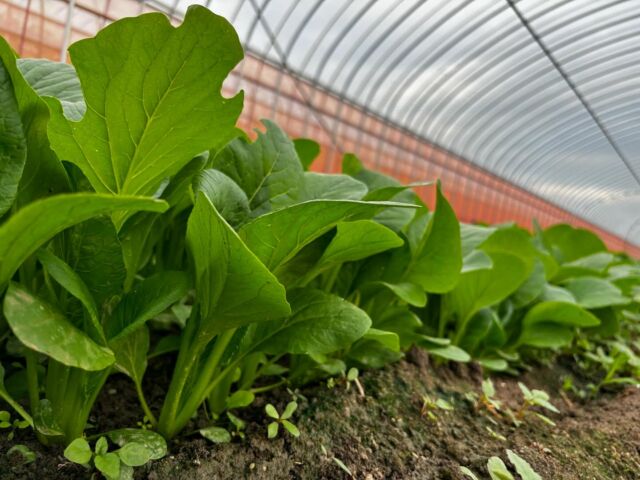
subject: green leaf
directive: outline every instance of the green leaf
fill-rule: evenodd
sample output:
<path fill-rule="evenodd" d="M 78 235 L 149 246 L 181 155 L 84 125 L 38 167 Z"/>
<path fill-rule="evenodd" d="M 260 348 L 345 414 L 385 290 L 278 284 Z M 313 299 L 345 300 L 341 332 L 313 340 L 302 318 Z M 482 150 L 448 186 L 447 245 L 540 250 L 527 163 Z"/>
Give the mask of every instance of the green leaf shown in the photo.
<path fill-rule="evenodd" d="M 549 247 L 554 257 L 561 263 L 571 262 L 580 258 L 588 256 L 606 250 L 606 247 L 600 238 L 592 232 L 579 228 L 575 228 L 566 224 L 559 224 L 546 229 L 543 233 L 543 242 Z"/>
<path fill-rule="evenodd" d="M 104 336 L 100 322 L 98 310 L 93 297 L 87 286 L 80 276 L 66 263 L 61 259 L 55 256 L 50 250 L 42 249 L 37 252 L 38 259 L 53 279 L 82 303 L 88 313 L 98 339 L 104 340 Z"/>
<path fill-rule="evenodd" d="M 297 409 L 299 407 L 298 406 L 297 402 L 293 401 L 287 404 L 284 411 L 280 417 L 283 420 L 289 419 Z"/>
<path fill-rule="evenodd" d="M 72 120 L 80 120 L 86 112 L 86 107 L 80 83 L 74 68 L 68 64 L 42 59 L 29 59 L 17 59 L 17 66 L 24 78 L 40 97 L 54 97 L 60 100 L 65 116 Z"/>
<path fill-rule="evenodd" d="M 105 328 L 107 337 L 112 341 L 127 335 L 137 329 L 147 321 L 158 315 L 183 298 L 189 291 L 191 284 L 189 277 L 185 272 L 165 270 L 148 277 L 135 286 L 132 290 L 124 296 L 107 322 Z"/>
<path fill-rule="evenodd" d="M 228 397 L 226 401 L 226 409 L 241 408 L 246 407 L 253 403 L 255 396 L 251 391 L 243 390 L 238 390 Z"/>
<path fill-rule="evenodd" d="M 349 200 L 361 200 L 367 193 L 367 186 L 361 182 L 347 175 L 337 174 L 330 174 L 311 172 L 305 172 L 303 176 L 304 188 L 301 196 L 303 200 L 326 199 Z"/>
<path fill-rule="evenodd" d="M 474 251 L 496 231 L 496 227 L 490 227 L 461 223 L 460 228 L 461 246 L 462 256 L 466 257 Z"/>
<path fill-rule="evenodd" d="M 300 433 L 297 427 L 292 423 L 287 420 L 282 420 L 282 422 L 281 422 L 283 426 L 289 433 L 295 437 L 299 437 Z"/>
<path fill-rule="evenodd" d="M 600 323 L 597 317 L 575 304 L 566 302 L 549 301 L 540 303 L 531 308 L 526 314 L 522 322 L 522 331 L 518 343 L 532 346 L 553 348 L 569 344 L 573 336 L 573 329 L 594 326 Z"/>
<path fill-rule="evenodd" d="M 227 100 L 220 95 L 223 80 L 242 57 L 242 50 L 237 37 L 227 21 L 202 7 L 195 6 L 188 9 L 183 24 L 175 29 L 164 14 L 154 13 L 124 19 L 107 26 L 94 38 L 79 41 L 70 47 L 69 53 L 83 88 L 87 110 L 81 121 L 68 120 L 63 114 L 59 101 L 47 98 L 52 113 L 48 131 L 52 147 L 60 157 L 78 165 L 96 191 L 125 194 L 152 195 L 164 179 L 173 175 L 201 152 L 219 147 L 235 134 L 234 125 L 241 109 L 242 96 Z"/>
<path fill-rule="evenodd" d="M 278 434 L 279 428 L 279 423 L 277 422 L 271 422 L 268 426 L 268 438 L 271 439 L 276 438 Z"/>
<path fill-rule="evenodd" d="M 390 202 L 368 202 L 344 200 L 314 200 L 298 204 L 258 217 L 241 228 L 239 234 L 244 242 L 265 265 L 269 269 L 277 275 L 280 268 L 305 246 L 334 227 L 341 221 L 351 219 L 355 220 L 363 216 L 372 216 L 381 209 L 388 207 L 397 206 L 404 208 L 414 208 L 412 205 L 397 204 Z"/>
<path fill-rule="evenodd" d="M 450 310 L 456 314 L 460 323 L 458 336 L 463 337 L 467 321 L 480 309 L 493 305 L 503 300 L 516 290 L 527 278 L 527 269 L 525 263 L 514 255 L 498 253 L 491 254 L 493 266 L 490 270 L 478 270 L 462 274 L 458 283 L 454 290 L 449 293 L 446 298 Z"/>
<path fill-rule="evenodd" d="M 12 83 L 20 114 L 27 147 L 27 156 L 21 176 L 16 203 L 19 208 L 41 197 L 67 192 L 70 188 L 69 180 L 65 169 L 50 147 L 47 132 L 47 126 L 49 119 L 49 110 L 46 104 L 28 84 L 19 70 L 15 53 L 4 39 L 0 38 L 0 60 L 9 76 Z"/>
<path fill-rule="evenodd" d="M 6 293 L 4 301 L 4 314 L 12 330 L 18 339 L 29 348 L 47 355 L 65 365 L 92 371 L 105 369 L 116 361 L 112 351 L 95 343 L 88 336 L 73 325 L 59 312 L 17 284 L 11 283 Z"/>
<path fill-rule="evenodd" d="M 65 448 L 64 453 L 65 458 L 74 463 L 85 465 L 88 464 L 91 459 L 93 454 L 89 445 L 85 438 L 78 438 L 74 440 Z"/>
<path fill-rule="evenodd" d="M 528 462 L 527 462 L 511 450 L 507 449 L 506 451 L 509 459 L 516 469 L 516 471 L 520 476 L 524 480 L 542 480 L 542 478 L 539 474 L 535 472 Z"/>
<path fill-rule="evenodd" d="M 462 473 L 473 480 L 479 480 L 477 476 L 469 469 L 466 467 L 460 466 L 460 469 L 461 473 Z"/>
<path fill-rule="evenodd" d="M 11 207 L 18 193 L 18 188 L 23 171 L 27 156 L 27 145 L 18 103 L 10 76 L 0 57 L 0 218 L 4 215 Z"/>
<path fill-rule="evenodd" d="M 284 132 L 271 121 L 263 120 L 266 130 L 265 134 L 257 130 L 258 138 L 252 144 L 241 138 L 232 141 L 214 158 L 212 166 L 230 177 L 246 194 L 253 217 L 282 208 L 298 201 L 302 192 L 304 180 L 304 171 L 296 153 L 294 145 Z"/>
<path fill-rule="evenodd" d="M 108 453 L 95 456 L 94 461 L 95 467 L 102 473 L 110 480 L 119 478 L 120 472 L 120 460 L 119 456 L 115 452 Z"/>
<path fill-rule="evenodd" d="M 314 160 L 317 158 L 320 153 L 320 145 L 313 140 L 306 138 L 298 138 L 293 140 L 294 146 L 299 159 L 305 171 L 309 169 Z"/>
<path fill-rule="evenodd" d="M 493 456 L 489 459 L 487 463 L 487 468 L 489 473 L 492 480 L 515 480 L 511 473 L 508 471 L 506 466 L 502 460 L 498 457 Z"/>
<path fill-rule="evenodd" d="M 229 177 L 220 171 L 212 169 L 208 169 L 201 172 L 195 180 L 195 191 L 204 193 L 211 201 L 220 214 L 232 227 L 237 228 L 248 220 L 250 213 L 248 198 L 242 189 Z"/>
<path fill-rule="evenodd" d="M 126 428 L 124 429 L 114 430 L 106 433 L 110 440 L 121 447 L 130 443 L 136 443 L 144 445 L 149 452 L 149 459 L 156 460 L 165 456 L 167 452 L 167 445 L 165 439 L 159 434 L 153 431 L 147 430 Z"/>
<path fill-rule="evenodd" d="M 160 212 L 166 210 L 166 203 L 149 198 L 92 194 L 82 193 L 56 196 L 34 202 L 23 208 L 9 218 L 0 228 L 0 286 L 8 281 L 23 262 L 41 246 L 55 235 L 67 228 L 95 216 L 118 210 L 143 210 Z"/>
<path fill-rule="evenodd" d="M 402 246 L 404 242 L 395 232 L 371 220 L 358 220 L 350 222 L 341 222 L 337 224 L 337 232 L 325 250 L 319 262 L 320 266 L 360 260 L 384 251 Z"/>
<path fill-rule="evenodd" d="M 545 284 L 541 293 L 537 300 L 541 302 L 552 301 L 558 301 L 570 303 L 578 303 L 573 295 L 573 294 L 564 288 L 557 286 L 549 284 Z"/>
<path fill-rule="evenodd" d="M 374 282 L 370 285 L 380 285 L 390 290 L 400 299 L 410 305 L 418 307 L 424 307 L 427 302 L 427 298 L 426 294 L 422 288 L 415 284 L 408 282 L 404 282 L 393 284 L 386 282 Z"/>
<path fill-rule="evenodd" d="M 196 290 L 200 295 L 202 326 L 203 331 L 212 336 L 221 331 L 259 321 L 264 321 L 285 316 L 291 311 L 286 299 L 285 289 L 269 271 L 243 243 L 233 230 L 218 213 L 207 197 L 203 193 L 199 193 L 187 226 L 187 241 L 194 259 L 196 280 Z"/>
<path fill-rule="evenodd" d="M 444 346 L 433 343 L 425 339 L 418 341 L 418 345 L 426 350 L 431 354 L 447 360 L 458 362 L 469 362 L 471 359 L 470 355 L 462 349 L 454 345 L 450 345 Z"/>
<path fill-rule="evenodd" d="M 382 345 L 386 348 L 395 352 L 400 352 L 400 340 L 398 334 L 389 331 L 381 330 L 374 328 L 370 328 L 365 334 L 363 338 L 366 340 L 372 340 Z"/>
<path fill-rule="evenodd" d="M 343 298 L 314 289 L 300 289 L 292 292 L 290 298 L 292 313 L 290 317 L 272 322 L 264 323 L 259 327 L 257 335 L 258 343 L 253 349 L 275 354 L 285 353 L 300 354 L 327 354 L 347 347 L 364 335 L 371 325 L 371 320 L 365 312 Z"/>
<path fill-rule="evenodd" d="M 460 278 L 462 263 L 459 223 L 452 208 L 442 193 L 438 184 L 436 196 L 436 208 L 422 237 L 417 246 L 416 250 L 412 252 L 412 259 L 405 275 L 405 280 L 418 284 L 426 291 L 432 293 L 444 293 L 453 289 Z"/>
<path fill-rule="evenodd" d="M 143 325 L 131 333 L 121 336 L 114 340 L 109 341 L 109 346 L 115 355 L 117 369 L 131 378 L 137 386 L 141 387 L 142 379 L 147 367 L 147 355 L 149 348 L 149 332 L 147 327 Z"/>
<path fill-rule="evenodd" d="M 481 250 L 473 250 L 467 255 L 463 258 L 463 265 L 460 273 L 466 273 L 478 270 L 490 269 L 493 265 L 491 258 L 488 254 Z"/>
<path fill-rule="evenodd" d="M 513 295 L 513 302 L 516 307 L 523 307 L 528 305 L 541 295 L 546 285 L 546 279 L 544 265 L 541 260 L 536 259 L 534 263 L 532 272 L 529 276 Z"/>
<path fill-rule="evenodd" d="M 149 462 L 151 459 L 152 452 L 143 444 L 135 442 L 129 442 L 120 448 L 117 453 L 121 461 L 126 465 L 133 467 L 141 466 Z"/>
<path fill-rule="evenodd" d="M 231 435 L 225 428 L 212 426 L 205 428 L 199 430 L 199 433 L 206 439 L 216 444 L 227 443 L 231 442 Z"/>
<path fill-rule="evenodd" d="M 108 449 L 108 443 L 106 438 L 104 437 L 100 437 L 97 441 L 95 445 L 95 453 L 99 455 L 107 453 Z"/>
<path fill-rule="evenodd" d="M 275 408 L 272 404 L 267 404 L 265 407 L 265 411 L 269 417 L 276 419 L 279 419 L 280 417 L 276 409 Z"/>
<path fill-rule="evenodd" d="M 568 281 L 564 286 L 575 297 L 578 304 L 585 308 L 591 309 L 600 308 L 617 305 L 625 305 L 630 303 L 632 300 L 624 296 L 619 288 L 609 281 L 596 277 L 578 277 Z"/>

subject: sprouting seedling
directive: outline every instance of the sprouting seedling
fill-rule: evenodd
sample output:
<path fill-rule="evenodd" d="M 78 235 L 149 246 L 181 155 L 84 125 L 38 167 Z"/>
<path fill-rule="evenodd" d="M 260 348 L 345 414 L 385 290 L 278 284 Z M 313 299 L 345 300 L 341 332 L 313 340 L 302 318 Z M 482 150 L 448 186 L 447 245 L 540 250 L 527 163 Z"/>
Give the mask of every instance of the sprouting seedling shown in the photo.
<path fill-rule="evenodd" d="M 527 386 L 520 382 L 517 383 L 523 395 L 524 399 L 523 403 L 514 416 L 514 423 L 519 424 L 531 410 L 532 407 L 540 407 L 545 409 L 554 413 L 561 413 L 554 405 L 549 402 L 549 395 L 544 391 L 536 389 L 530 390 Z M 554 426 L 554 422 L 546 416 L 538 412 L 531 412 L 533 413 L 544 422 Z"/>
<path fill-rule="evenodd" d="M 11 415 L 8 411 L 4 411 L 0 411 L 0 429 L 12 429 L 7 436 L 7 440 L 13 440 L 15 433 L 16 429 L 23 429 L 30 426 L 29 421 L 17 419 L 11 420 Z"/>
<path fill-rule="evenodd" d="M 495 388 L 490 378 L 488 378 L 482 381 L 482 393 L 479 398 L 478 402 L 478 406 L 485 409 L 489 412 L 496 417 L 500 415 L 501 407 L 501 402 L 495 398 Z"/>
<path fill-rule="evenodd" d="M 232 437 L 237 437 L 241 439 L 245 439 L 245 435 L 244 431 L 246 427 L 246 422 L 230 412 L 226 412 L 228 418 L 235 428 L 235 430 L 231 432 Z"/>
<path fill-rule="evenodd" d="M 117 480 L 121 478 L 132 478 L 133 474 L 133 467 L 142 466 L 152 459 L 152 452 L 143 444 L 136 442 L 131 442 L 127 443 L 117 450 L 110 452 L 108 442 L 105 437 L 101 437 L 96 441 L 93 452 L 89 443 L 85 438 L 81 437 L 72 441 L 64 451 L 64 455 L 69 461 L 91 468 L 91 461 L 95 467 L 99 471 L 109 480 Z"/>
<path fill-rule="evenodd" d="M 507 455 L 509 460 L 522 480 L 542 480 L 542 478 L 531 466 L 528 462 L 511 450 L 506 450 Z M 515 480 L 514 477 L 500 457 L 494 456 L 488 459 L 487 466 L 487 470 L 492 480 Z M 478 480 L 478 478 L 468 467 L 460 466 L 461 473 L 473 480 Z"/>
<path fill-rule="evenodd" d="M 441 398 L 436 399 L 435 401 L 427 395 L 423 395 L 422 400 L 423 400 L 423 404 L 421 408 L 421 416 L 426 417 L 435 422 L 437 422 L 437 416 L 435 412 L 436 410 L 450 411 L 454 409 L 453 405 L 447 401 Z"/>
<path fill-rule="evenodd" d="M 356 387 L 360 396 L 364 397 L 365 395 L 364 389 L 359 379 L 359 370 L 354 367 L 350 368 L 346 374 L 342 371 L 342 376 L 338 377 L 332 377 L 327 380 L 327 387 L 331 389 L 335 387 L 338 384 L 344 384 L 346 390 L 348 391 L 353 383 Z"/>
<path fill-rule="evenodd" d="M 138 428 L 142 429 L 143 430 L 151 430 L 153 427 L 153 425 L 149 418 L 145 415 L 142 420 L 143 421 L 138 421 L 137 424 Z"/>
<path fill-rule="evenodd" d="M 36 460 L 36 453 L 31 450 L 30 448 L 25 445 L 21 444 L 16 444 L 7 451 L 6 455 L 9 456 L 19 455 L 21 459 L 21 464 L 24 465 L 31 463 Z"/>
<path fill-rule="evenodd" d="M 270 417 L 275 420 L 268 425 L 268 438 L 273 438 L 277 437 L 279 430 L 279 426 L 282 425 L 289 433 L 295 437 L 299 437 L 300 433 L 297 427 L 292 423 L 289 420 L 297 408 L 297 402 L 293 401 L 288 403 L 282 415 L 280 415 L 272 404 L 267 404 L 265 408 L 266 414 Z"/>
<path fill-rule="evenodd" d="M 331 459 L 337 466 L 352 478 L 356 478 L 355 477 L 351 470 L 347 467 L 345 463 L 338 458 L 332 455 L 331 456 L 325 447 L 325 446 L 321 444 L 321 450 L 324 456 Z"/>

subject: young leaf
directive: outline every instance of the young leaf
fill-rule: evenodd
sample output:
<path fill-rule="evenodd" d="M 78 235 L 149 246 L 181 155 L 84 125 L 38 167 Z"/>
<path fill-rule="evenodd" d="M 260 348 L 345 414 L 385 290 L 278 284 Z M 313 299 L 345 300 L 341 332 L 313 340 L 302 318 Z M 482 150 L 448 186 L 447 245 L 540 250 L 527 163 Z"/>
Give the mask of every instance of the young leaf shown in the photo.
<path fill-rule="evenodd" d="M 226 401 L 226 405 L 227 409 L 240 408 L 245 407 L 249 405 L 254 401 L 255 395 L 251 391 L 243 390 L 238 390 L 228 397 Z"/>
<path fill-rule="evenodd" d="M 205 428 L 199 430 L 199 433 L 205 438 L 210 441 L 214 443 L 229 443 L 231 440 L 231 435 L 226 429 L 219 427 L 212 426 Z"/>
<path fill-rule="evenodd" d="M 277 422 L 271 422 L 268 426 L 268 438 L 271 439 L 277 437 L 279 429 L 279 423 Z"/>
<path fill-rule="evenodd" d="M 350 176 L 339 174 L 331 174 L 311 172 L 305 172 L 303 176 L 304 188 L 300 198 L 304 201 L 317 199 L 360 200 L 367 194 L 367 189 L 366 185 Z"/>
<path fill-rule="evenodd" d="M 11 208 L 18 191 L 18 187 L 27 157 L 27 145 L 18 104 L 11 79 L 0 57 L 0 181 L 0 218 Z"/>
<path fill-rule="evenodd" d="M 259 260 L 247 248 L 233 230 L 218 213 L 207 197 L 203 193 L 199 193 L 187 226 L 187 241 L 194 259 L 196 280 L 196 290 L 203 295 L 200 301 L 201 308 L 202 326 L 207 335 L 213 335 L 226 329 L 233 328 L 257 321 L 263 321 L 285 316 L 289 313 L 290 309 L 286 300 L 284 288 Z"/>
<path fill-rule="evenodd" d="M 370 327 L 371 321 L 366 313 L 351 303 L 337 296 L 313 289 L 301 289 L 293 292 L 290 297 L 293 314 L 288 319 L 265 323 L 259 326 L 257 336 L 258 342 L 253 348 L 257 351 L 276 354 L 284 353 L 303 354 L 327 354 L 349 346 L 356 340 L 362 337 Z"/>
<path fill-rule="evenodd" d="M 265 411 L 269 417 L 276 419 L 279 419 L 280 417 L 276 409 L 275 408 L 272 404 L 267 404 L 265 407 Z"/>
<path fill-rule="evenodd" d="M 75 164 L 81 169 L 96 191 L 123 194 L 152 195 L 164 179 L 173 175 L 198 154 L 225 144 L 234 134 L 234 124 L 241 110 L 242 96 L 227 100 L 219 94 L 224 79 L 242 57 L 242 50 L 237 37 L 227 21 L 201 6 L 188 8 L 183 24 L 175 29 L 163 14 L 153 13 L 115 22 L 104 29 L 94 38 L 79 41 L 70 47 L 69 52 L 83 88 L 87 109 L 83 119 L 77 122 L 65 118 L 58 100 L 46 99 L 52 111 L 49 132 L 52 147 L 60 157 Z"/>
<path fill-rule="evenodd" d="M 143 377 L 147 367 L 147 353 L 149 349 L 149 332 L 147 327 L 143 325 L 136 330 L 129 334 L 110 341 L 109 346 L 115 355 L 116 361 L 116 368 L 131 378 L 138 387 L 141 387 Z"/>
<path fill-rule="evenodd" d="M 237 228 L 249 219 L 250 212 L 248 198 L 242 189 L 229 177 L 222 172 L 213 169 L 209 169 L 201 172 L 195 180 L 194 190 L 198 192 L 202 191 L 209 199 L 219 213 L 232 227 Z"/>
<path fill-rule="evenodd" d="M 120 472 L 120 459 L 116 453 L 110 452 L 112 453 L 101 454 L 95 456 L 94 461 L 95 467 L 109 479 L 118 479 Z"/>
<path fill-rule="evenodd" d="M 282 424 L 285 429 L 292 435 L 295 437 L 299 437 L 300 433 L 297 427 L 292 423 L 287 420 L 282 420 Z"/>
<path fill-rule="evenodd" d="M 472 480 L 479 480 L 477 476 L 469 469 L 466 467 L 460 466 L 460 470 L 461 472 Z"/>
<path fill-rule="evenodd" d="M 511 474 L 502 460 L 498 457 L 493 456 L 489 459 L 487 464 L 487 468 L 489 473 L 492 480 L 515 480 Z"/>
<path fill-rule="evenodd" d="M 287 403 L 287 405 L 284 411 L 280 417 L 281 419 L 285 420 L 290 418 L 296 410 L 298 406 L 298 404 L 294 401 Z"/>
<path fill-rule="evenodd" d="M 521 476 L 522 480 L 542 480 L 542 478 L 539 474 L 535 472 L 528 462 L 523 459 L 514 452 L 508 449 L 506 450 L 507 454 L 510 461 L 515 467 L 517 473 Z"/>
<path fill-rule="evenodd" d="M 378 329 L 374 328 L 370 328 L 365 334 L 363 338 L 369 340 L 373 340 L 381 344 L 386 348 L 395 352 L 400 352 L 400 342 L 399 337 L 396 333 Z"/>
<path fill-rule="evenodd" d="M 91 459 L 93 454 L 89 445 L 85 438 L 78 438 L 74 440 L 65 448 L 64 453 L 65 458 L 66 458 L 72 462 L 84 465 L 89 463 Z"/>
<path fill-rule="evenodd" d="M 12 330 L 18 339 L 29 348 L 47 355 L 65 365 L 91 371 L 104 369 L 116 362 L 112 351 L 97 344 L 67 320 L 62 314 L 46 303 L 34 296 L 20 285 L 11 282 L 6 293 L 4 301 L 4 314 Z"/>
<path fill-rule="evenodd" d="M 8 281 L 23 262 L 41 246 L 55 235 L 65 229 L 95 216 L 118 210 L 143 210 L 160 212 L 165 210 L 167 206 L 165 202 L 148 198 L 80 193 L 80 194 L 59 195 L 31 203 L 10 217 L 0 228 L 0 287 Z"/>
<path fill-rule="evenodd" d="M 101 455 L 107 453 L 108 449 L 108 443 L 105 437 L 101 437 L 96 441 L 95 448 L 95 452 L 97 455 Z"/>

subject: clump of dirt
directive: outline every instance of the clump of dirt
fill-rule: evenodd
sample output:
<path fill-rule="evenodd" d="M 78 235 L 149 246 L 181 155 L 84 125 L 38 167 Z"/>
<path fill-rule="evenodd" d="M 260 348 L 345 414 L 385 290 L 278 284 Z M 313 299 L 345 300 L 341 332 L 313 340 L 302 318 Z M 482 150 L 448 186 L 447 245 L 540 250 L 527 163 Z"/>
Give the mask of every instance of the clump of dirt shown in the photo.
<path fill-rule="evenodd" d="M 329 389 L 324 383 L 306 387 L 297 393 L 298 409 L 292 418 L 302 433 L 297 439 L 281 431 L 278 439 L 268 440 L 266 434 L 267 418 L 264 413 L 264 405 L 271 402 L 281 411 L 292 396 L 285 388 L 257 397 L 253 407 L 235 412 L 248 422 L 245 439 L 222 445 L 214 445 L 196 435 L 184 436 L 173 442 L 168 457 L 136 470 L 136 479 L 179 480 L 246 478 L 271 480 L 282 479 L 464 479 L 458 467 L 467 466 L 481 478 L 486 478 L 486 463 L 489 456 L 498 455 L 507 462 L 505 450 L 510 448 L 527 460 L 544 479 L 585 480 L 635 479 L 640 477 L 640 391 L 631 387 L 584 402 L 566 395 L 561 389 L 561 377 L 569 372 L 559 364 L 545 368 L 540 367 L 517 379 L 507 376 L 494 378 L 498 398 L 506 405 L 516 409 L 523 399 L 516 381 L 522 381 L 531 388 L 541 388 L 548 392 L 561 413 L 549 415 L 557 425 L 550 426 L 532 417 L 517 428 L 507 419 L 495 418 L 468 398 L 468 392 L 479 392 L 483 373 L 477 365 L 432 366 L 422 351 L 409 352 L 406 360 L 377 371 L 366 371 L 360 378 L 365 394 L 341 384 Z M 0 479 L 32 478 L 61 479 L 88 478 L 89 474 L 81 467 L 66 462 L 59 449 L 43 449 L 29 431 L 20 431 L 13 443 L 0 439 Z M 94 417 L 98 431 L 126 424 L 134 427 L 142 416 L 127 379 L 114 375 L 96 406 Z M 3 453 L 15 442 L 27 444 L 38 453 L 38 459 L 25 467 Z M 422 411 L 424 394 L 433 399 L 442 398 L 453 405 L 453 411 L 433 410 L 436 420 L 430 419 Z M 206 424 L 206 419 L 198 419 L 198 426 Z M 163 370 L 157 368 L 152 378 Z"/>

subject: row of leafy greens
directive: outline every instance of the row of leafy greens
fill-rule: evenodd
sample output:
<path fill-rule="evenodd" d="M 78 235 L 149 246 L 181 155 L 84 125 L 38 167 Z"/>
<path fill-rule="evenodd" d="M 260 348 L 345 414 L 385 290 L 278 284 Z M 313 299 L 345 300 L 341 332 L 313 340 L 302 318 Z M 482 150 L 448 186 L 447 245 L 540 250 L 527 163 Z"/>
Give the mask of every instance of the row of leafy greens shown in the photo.
<path fill-rule="evenodd" d="M 344 156 L 341 175 L 309 172 L 319 146 L 308 139 L 290 140 L 280 128 L 267 120 L 254 142 L 234 126 L 242 109 L 242 93 L 228 99 L 219 94 L 226 76 L 242 58 L 241 44 L 229 23 L 202 7 L 190 7 L 182 24 L 175 29 L 161 13 L 116 21 L 93 38 L 76 42 L 69 51 L 73 66 L 42 60 L 18 59 L 6 42 L 0 41 L 0 286 L 2 301 L 0 324 L 0 397 L 33 427 L 43 443 L 68 443 L 83 435 L 93 404 L 111 374 L 129 375 L 151 428 L 169 440 L 181 432 L 203 404 L 214 418 L 225 410 L 250 405 L 256 391 L 271 384 L 298 384 L 344 373 L 349 367 L 376 368 L 399 359 L 414 345 L 445 361 L 478 361 L 488 369 L 516 371 L 540 350 L 588 351 L 613 360 L 626 379 L 638 374 L 635 338 L 640 296 L 640 266 L 625 255 L 608 252 L 598 236 L 564 224 L 529 232 L 515 225 L 485 226 L 460 224 L 437 183 L 435 208 L 431 212 L 410 187 L 368 169 L 353 155 Z M 161 357 L 174 368 L 161 408 L 153 409 L 147 402 L 143 380 L 149 361 Z M 147 437 L 132 429 L 108 436 L 124 443 Z"/>

